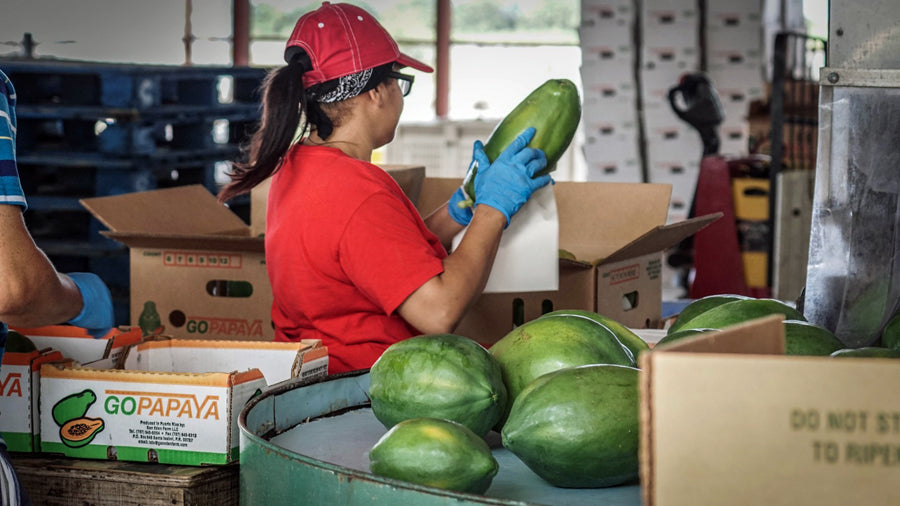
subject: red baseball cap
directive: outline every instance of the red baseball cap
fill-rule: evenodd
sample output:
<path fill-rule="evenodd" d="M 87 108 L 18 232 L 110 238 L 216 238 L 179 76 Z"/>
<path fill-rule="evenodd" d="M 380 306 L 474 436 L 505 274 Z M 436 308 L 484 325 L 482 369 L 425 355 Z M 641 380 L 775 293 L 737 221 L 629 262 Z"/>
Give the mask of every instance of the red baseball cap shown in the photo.
<path fill-rule="evenodd" d="M 425 72 L 433 72 L 433 67 L 400 52 L 397 43 L 373 16 L 361 8 L 350 4 L 323 2 L 321 7 L 300 17 L 286 45 L 285 58 L 288 62 L 296 49 L 301 47 L 309 56 L 313 69 L 304 73 L 303 84 L 307 87 L 389 63 L 393 62 Z"/>

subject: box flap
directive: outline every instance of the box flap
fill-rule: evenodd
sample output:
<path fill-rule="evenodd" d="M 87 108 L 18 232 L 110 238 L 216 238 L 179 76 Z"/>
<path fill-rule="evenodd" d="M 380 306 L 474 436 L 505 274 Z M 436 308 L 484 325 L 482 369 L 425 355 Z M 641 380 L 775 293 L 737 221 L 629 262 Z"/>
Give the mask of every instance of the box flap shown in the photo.
<path fill-rule="evenodd" d="M 578 259 L 590 261 L 607 257 L 652 229 L 666 222 L 671 190 L 671 186 L 664 184 L 630 183 L 564 182 L 554 184 L 559 220 L 559 247 L 573 253 Z"/>
<path fill-rule="evenodd" d="M 422 216 L 426 217 L 437 207 L 446 203 L 462 182 L 462 178 L 440 178 L 426 177 L 422 185 L 416 206 Z"/>
<path fill-rule="evenodd" d="M 657 226 L 609 256 L 599 259 L 599 264 L 608 263 L 644 255 L 664 250 L 675 245 L 721 217 L 724 213 L 718 212 L 707 215 L 693 218 L 672 224 Z"/>
<path fill-rule="evenodd" d="M 747 354 L 785 355 L 785 343 L 783 319 L 783 315 L 772 315 L 725 328 L 717 332 L 709 332 L 667 343 L 654 347 L 652 352 L 730 353 Z"/>
<path fill-rule="evenodd" d="M 203 185 L 188 185 L 171 188 L 104 197 L 81 199 L 80 203 L 102 223 L 114 232 L 163 236 L 202 236 L 206 235 L 249 236 L 249 227 L 235 214 L 222 204 Z"/>
<path fill-rule="evenodd" d="M 236 236 L 222 235 L 191 235 L 136 233 L 101 231 L 102 235 L 121 242 L 131 248 L 156 248 L 183 249 L 211 251 L 265 252 L 265 241 L 263 237 Z"/>

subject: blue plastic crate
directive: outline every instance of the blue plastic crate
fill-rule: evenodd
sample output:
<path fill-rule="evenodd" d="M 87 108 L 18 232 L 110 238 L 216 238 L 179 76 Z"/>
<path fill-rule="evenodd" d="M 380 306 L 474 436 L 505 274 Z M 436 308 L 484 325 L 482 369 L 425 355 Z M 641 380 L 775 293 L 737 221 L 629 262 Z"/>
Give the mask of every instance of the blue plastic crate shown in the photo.
<path fill-rule="evenodd" d="M 235 104 L 255 104 L 259 101 L 258 88 L 267 71 L 261 68 L 249 67 L 143 65 L 74 61 L 57 61 L 5 59 L 0 61 L 0 67 L 14 82 L 22 104 L 37 106 L 51 106 L 96 107 L 147 112 L 155 111 L 160 112 L 167 107 L 193 105 L 208 107 L 229 107 Z"/>

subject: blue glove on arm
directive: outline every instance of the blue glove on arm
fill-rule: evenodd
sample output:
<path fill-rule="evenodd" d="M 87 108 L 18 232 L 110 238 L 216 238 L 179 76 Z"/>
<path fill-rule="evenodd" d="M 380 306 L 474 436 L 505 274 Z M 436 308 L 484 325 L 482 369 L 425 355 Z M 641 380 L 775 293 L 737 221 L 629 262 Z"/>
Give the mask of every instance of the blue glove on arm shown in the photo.
<path fill-rule="evenodd" d="M 66 323 L 93 331 L 103 331 L 114 327 L 114 317 L 110 291 L 104 282 L 97 275 L 90 273 L 68 273 L 68 275 L 77 286 L 82 296 L 83 306 L 81 313 Z"/>
<path fill-rule="evenodd" d="M 469 199 L 463 188 L 463 186 L 470 177 L 473 170 L 477 170 L 478 165 L 476 162 L 473 153 L 473 159 L 469 167 L 465 178 L 462 184 L 451 197 L 448 206 L 448 211 L 451 217 L 460 225 L 467 226 L 473 217 L 473 205 L 461 206 L 460 203 Z"/>
<path fill-rule="evenodd" d="M 474 157 L 478 165 L 478 171 L 474 182 L 476 203 L 491 206 L 504 214 L 507 219 L 507 227 L 511 218 L 528 200 L 534 191 L 552 182 L 549 175 L 533 177 L 547 166 L 546 156 L 542 150 L 526 147 L 535 135 L 535 128 L 528 128 L 521 134 L 491 163 L 484 152 L 482 143 L 476 140 Z"/>

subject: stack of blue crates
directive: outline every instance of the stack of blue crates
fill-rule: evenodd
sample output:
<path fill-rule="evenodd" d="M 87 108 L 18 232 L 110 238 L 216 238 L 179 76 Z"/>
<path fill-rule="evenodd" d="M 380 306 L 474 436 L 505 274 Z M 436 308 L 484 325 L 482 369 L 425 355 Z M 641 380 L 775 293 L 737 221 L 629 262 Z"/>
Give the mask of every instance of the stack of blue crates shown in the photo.
<path fill-rule="evenodd" d="M 203 184 L 213 193 L 217 193 L 222 175 L 240 155 L 240 148 L 260 118 L 259 87 L 267 70 L 250 67 L 130 65 L 88 62 L 0 59 L 0 68 L 10 77 L 17 91 L 17 156 L 20 175 L 29 206 L 25 219 L 34 238 L 60 271 L 92 271 L 106 280 L 113 294 L 117 321 L 128 322 L 129 266 L 127 248 L 98 234 L 104 227 L 79 204 L 81 198 L 120 194 L 190 184 Z M 239 200 L 231 205 L 236 213 L 248 220 L 249 202 Z"/>

